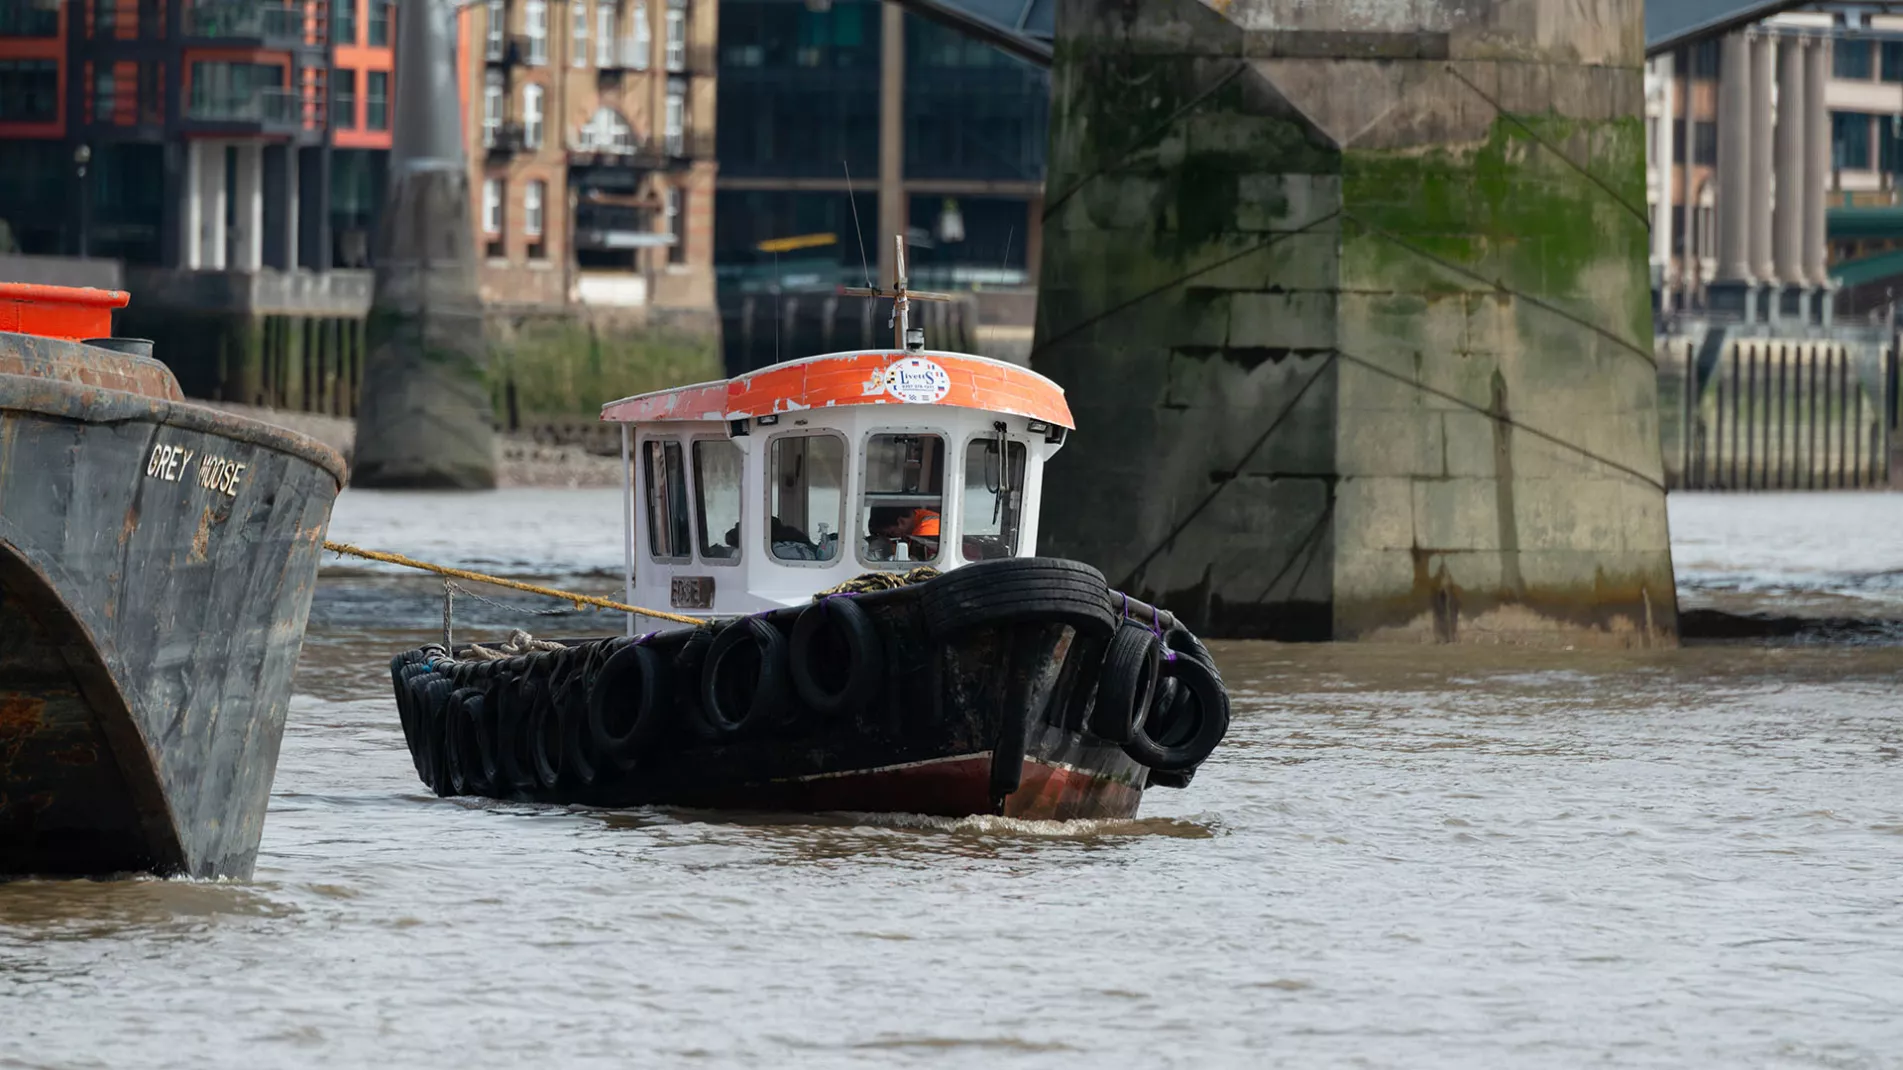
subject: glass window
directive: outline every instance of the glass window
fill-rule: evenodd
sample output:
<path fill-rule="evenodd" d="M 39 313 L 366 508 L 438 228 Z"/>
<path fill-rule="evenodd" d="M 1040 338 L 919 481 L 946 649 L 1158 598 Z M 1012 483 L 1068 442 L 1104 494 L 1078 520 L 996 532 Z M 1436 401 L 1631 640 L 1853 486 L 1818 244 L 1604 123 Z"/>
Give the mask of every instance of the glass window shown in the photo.
<path fill-rule="evenodd" d="M 865 490 L 860 512 L 861 559 L 870 562 L 925 562 L 939 557 L 940 525 L 943 507 L 944 438 L 939 434 L 896 433 L 870 435 L 865 449 Z"/>
<path fill-rule="evenodd" d="M 95 122 L 109 122 L 113 121 L 117 105 L 116 92 L 116 80 L 114 71 L 110 68 L 97 70 L 94 76 L 94 101 L 93 118 Z"/>
<path fill-rule="evenodd" d="M 632 10 L 632 42 L 628 47 L 627 66 L 636 70 L 648 70 L 652 48 L 652 35 L 647 7 L 644 0 L 636 0 Z"/>
<path fill-rule="evenodd" d="M 497 178 L 488 178 L 483 183 L 483 218 L 485 232 L 492 235 L 499 235 L 503 227 L 503 207 L 505 196 L 504 180 Z"/>
<path fill-rule="evenodd" d="M 596 65 L 607 69 L 616 66 L 615 47 L 616 15 L 616 0 L 598 0 L 597 15 Z"/>
<path fill-rule="evenodd" d="M 55 3 L 35 2 L 28 0 L 6 0 L 0 3 L 0 37 L 57 37 L 59 30 L 59 5 Z"/>
<path fill-rule="evenodd" d="M 390 76 L 388 72 L 374 71 L 366 73 L 366 129 L 380 131 L 389 129 L 389 86 Z"/>
<path fill-rule="evenodd" d="M 369 18 L 367 30 L 367 45 L 374 47 L 387 47 L 390 42 L 391 8 L 392 0 L 369 0 Z"/>
<path fill-rule="evenodd" d="M 670 156 L 679 157 L 685 155 L 684 125 L 685 121 L 684 85 L 680 80 L 672 79 L 668 82 L 664 104 L 664 125 L 663 130 L 664 150 Z"/>
<path fill-rule="evenodd" d="M 1871 125 L 1872 117 L 1869 113 L 1855 112 L 1833 112 L 1831 117 L 1833 126 L 1833 148 L 1834 166 L 1841 170 L 1865 170 L 1871 168 Z"/>
<path fill-rule="evenodd" d="M 524 214 L 524 234 L 531 238 L 538 238 L 542 235 L 544 227 L 544 207 L 546 183 L 540 180 L 535 180 L 528 183 L 525 189 Z"/>
<path fill-rule="evenodd" d="M 1834 41 L 1832 77 L 1843 79 L 1871 79 L 1873 72 L 1871 40 L 1865 39 L 1839 38 Z"/>
<path fill-rule="evenodd" d="M 342 0 L 332 5 L 332 45 L 354 46 L 357 42 L 356 15 L 356 4 Z"/>
<path fill-rule="evenodd" d="M 572 66 L 579 68 L 586 67 L 588 62 L 588 40 L 590 29 L 588 13 L 585 0 L 573 0 L 571 7 L 571 24 L 572 28 L 571 55 Z"/>
<path fill-rule="evenodd" d="M 686 235 L 686 213 L 684 209 L 685 192 L 677 187 L 671 187 L 666 190 L 665 209 L 671 242 L 668 246 L 667 258 L 669 263 L 678 265 L 687 261 Z"/>
<path fill-rule="evenodd" d="M 697 515 L 700 535 L 700 553 L 703 561 L 736 562 L 740 556 L 740 525 L 742 501 L 742 470 L 744 453 L 735 443 L 725 440 L 700 440 L 693 443 Z"/>
<path fill-rule="evenodd" d="M 839 527 L 843 519 L 845 476 L 845 442 L 835 434 L 791 434 L 774 439 L 769 450 L 769 539 L 772 555 L 779 560 L 831 562 L 839 557 Z"/>
<path fill-rule="evenodd" d="M 548 58 L 547 37 L 548 29 L 546 0 L 526 0 L 524 8 L 524 27 L 528 42 L 528 63 L 539 66 L 546 65 Z"/>
<path fill-rule="evenodd" d="M 56 61 L 45 59 L 26 59 L 14 60 L 0 59 L 0 121 L 51 122 L 58 117 L 59 69 Z"/>
<path fill-rule="evenodd" d="M 523 144 L 531 149 L 538 149 L 542 146 L 544 121 L 543 104 L 544 91 L 542 86 L 531 84 L 523 88 Z"/>
<path fill-rule="evenodd" d="M 1001 451 L 999 438 L 974 439 L 966 449 L 964 488 L 961 506 L 961 546 L 964 559 L 970 561 L 1016 556 L 1023 503 L 1023 489 L 1026 449 L 1022 443 L 1005 440 Z"/>
<path fill-rule="evenodd" d="M 665 70 L 672 72 L 680 72 L 686 69 L 686 12 L 671 6 L 665 14 L 665 57 Z"/>
<path fill-rule="evenodd" d="M 1881 45 L 1881 78 L 1887 82 L 1903 82 L 1903 41 L 1883 41 Z"/>
<path fill-rule="evenodd" d="M 484 108 L 482 126 L 482 142 L 485 148 L 495 147 L 503 119 L 505 90 L 502 73 L 490 71 L 485 75 Z"/>
<path fill-rule="evenodd" d="M 650 548 L 651 556 L 658 560 L 687 560 L 692 555 L 682 450 L 678 442 L 650 441 L 644 444 L 644 462 Z"/>
<path fill-rule="evenodd" d="M 358 71 L 347 68 L 339 68 L 336 72 L 336 88 L 332 95 L 332 126 L 339 129 L 352 129 L 356 128 L 355 101 Z"/>
<path fill-rule="evenodd" d="M 500 61 L 504 55 L 504 43 L 506 28 L 504 0 L 488 0 L 487 6 L 485 48 L 485 59 L 492 61 Z"/>

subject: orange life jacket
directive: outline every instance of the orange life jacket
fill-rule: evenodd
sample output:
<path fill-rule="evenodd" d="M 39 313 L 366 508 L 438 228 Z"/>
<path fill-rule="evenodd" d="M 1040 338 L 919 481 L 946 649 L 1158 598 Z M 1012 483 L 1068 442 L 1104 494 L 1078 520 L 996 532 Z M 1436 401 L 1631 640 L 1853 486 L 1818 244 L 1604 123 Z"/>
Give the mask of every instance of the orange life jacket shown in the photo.
<path fill-rule="evenodd" d="M 938 537 L 940 533 L 940 514 L 932 509 L 920 508 L 912 511 L 906 518 L 909 536 Z"/>

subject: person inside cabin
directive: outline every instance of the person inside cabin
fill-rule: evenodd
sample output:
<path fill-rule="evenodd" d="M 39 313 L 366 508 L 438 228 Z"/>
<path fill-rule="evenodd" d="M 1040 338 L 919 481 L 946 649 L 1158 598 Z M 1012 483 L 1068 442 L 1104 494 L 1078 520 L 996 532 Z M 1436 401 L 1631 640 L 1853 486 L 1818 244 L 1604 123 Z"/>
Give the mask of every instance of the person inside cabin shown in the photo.
<path fill-rule="evenodd" d="M 783 559 L 802 560 L 829 560 L 833 547 L 814 544 L 800 528 L 786 524 L 778 516 L 770 517 L 771 540 L 775 555 Z M 733 554 L 724 556 L 737 556 L 740 537 L 738 521 L 727 532 L 723 540 L 726 547 L 734 548 Z"/>
<path fill-rule="evenodd" d="M 909 544 L 907 556 L 914 560 L 928 560 L 936 556 L 940 533 L 940 513 L 930 508 L 908 508 L 901 506 L 884 506 L 871 509 L 868 520 L 869 534 L 875 538 L 885 540 L 888 546 L 902 540 Z"/>

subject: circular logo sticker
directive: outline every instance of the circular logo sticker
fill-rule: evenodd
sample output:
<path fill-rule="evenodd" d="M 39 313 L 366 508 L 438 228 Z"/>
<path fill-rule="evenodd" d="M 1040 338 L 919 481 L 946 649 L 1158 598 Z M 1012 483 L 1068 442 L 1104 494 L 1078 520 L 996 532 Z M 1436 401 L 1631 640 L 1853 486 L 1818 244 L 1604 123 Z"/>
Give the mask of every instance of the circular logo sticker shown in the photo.
<path fill-rule="evenodd" d="M 933 361 L 920 357 L 909 357 L 888 365 L 883 376 L 883 383 L 886 393 L 903 402 L 917 404 L 931 404 L 940 400 L 948 393 L 950 386 L 948 373 Z"/>

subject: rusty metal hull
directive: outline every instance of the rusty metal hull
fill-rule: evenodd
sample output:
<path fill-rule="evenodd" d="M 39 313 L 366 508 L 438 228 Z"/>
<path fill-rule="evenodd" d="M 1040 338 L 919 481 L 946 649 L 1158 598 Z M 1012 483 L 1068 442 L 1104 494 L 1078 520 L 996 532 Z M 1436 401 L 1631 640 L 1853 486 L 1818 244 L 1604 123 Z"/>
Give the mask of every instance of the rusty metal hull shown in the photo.
<path fill-rule="evenodd" d="M 302 436 L 175 400 L 158 387 L 138 392 L 34 372 L 33 359 L 14 363 L 26 374 L 0 373 L 0 875 L 140 872 L 247 877 L 253 868 L 330 508 L 343 480 L 343 462 L 334 451 Z M 98 348 L 0 333 L 0 358 L 29 354 L 60 367 L 107 363 Z"/>

